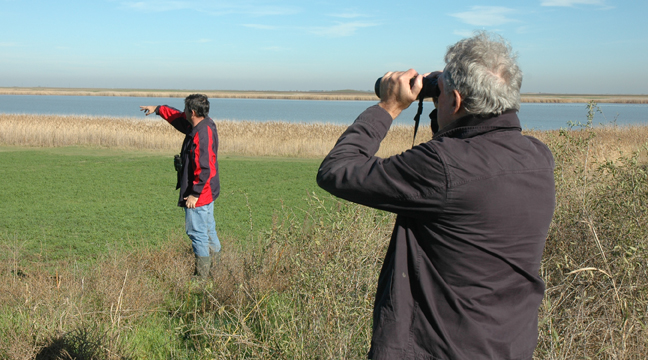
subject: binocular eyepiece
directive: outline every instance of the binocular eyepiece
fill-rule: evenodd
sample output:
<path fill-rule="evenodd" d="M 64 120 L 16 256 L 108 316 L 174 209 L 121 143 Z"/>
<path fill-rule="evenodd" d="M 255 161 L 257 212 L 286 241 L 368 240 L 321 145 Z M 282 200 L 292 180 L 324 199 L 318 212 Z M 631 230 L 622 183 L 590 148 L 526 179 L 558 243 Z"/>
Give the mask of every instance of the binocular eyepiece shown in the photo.
<path fill-rule="evenodd" d="M 440 90 L 438 84 L 438 74 L 431 74 L 423 78 L 423 86 L 417 98 L 420 100 L 426 98 L 438 98 L 440 94 Z M 380 98 L 380 87 L 382 76 L 376 80 L 374 91 L 376 95 Z M 410 81 L 410 85 L 413 85 L 414 78 Z"/>

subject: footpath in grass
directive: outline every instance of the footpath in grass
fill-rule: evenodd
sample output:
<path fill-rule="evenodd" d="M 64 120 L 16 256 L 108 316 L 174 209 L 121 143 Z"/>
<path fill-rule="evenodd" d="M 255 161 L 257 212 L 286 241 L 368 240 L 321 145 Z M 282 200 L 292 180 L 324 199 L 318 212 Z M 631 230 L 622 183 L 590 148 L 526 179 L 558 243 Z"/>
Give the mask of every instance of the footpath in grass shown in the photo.
<path fill-rule="evenodd" d="M 51 149 L 0 148 L 0 177 L 3 183 L 0 189 L 0 240 L 5 259 L 17 259 L 51 261 L 63 260 L 88 261 L 112 247 L 129 249 L 157 246 L 172 237 L 181 238 L 184 231 L 184 211 L 176 205 L 179 191 L 175 190 L 176 175 L 172 163 L 172 156 L 168 154 L 71 147 Z M 309 192 L 321 193 L 315 182 L 315 175 L 320 161 L 310 159 L 253 158 L 221 156 L 219 160 L 222 193 L 215 203 L 215 215 L 219 236 L 225 249 L 231 242 L 244 243 L 255 239 L 255 234 L 272 226 L 273 217 L 284 207 L 299 212 L 307 206 L 306 198 Z"/>

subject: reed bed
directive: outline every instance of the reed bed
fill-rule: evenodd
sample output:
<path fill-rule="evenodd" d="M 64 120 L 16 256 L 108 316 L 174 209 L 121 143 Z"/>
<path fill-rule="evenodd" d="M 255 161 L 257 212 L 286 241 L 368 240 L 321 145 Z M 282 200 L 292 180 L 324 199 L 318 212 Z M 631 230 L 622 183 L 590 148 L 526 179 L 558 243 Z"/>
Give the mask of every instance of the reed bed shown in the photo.
<path fill-rule="evenodd" d="M 167 124 L 160 121 L 138 121 L 133 119 L 96 117 L 44 115 L 10 115 L 0 114 L 0 144 L 35 147 L 92 146 L 97 147 L 131 149 L 169 150 L 179 148 L 183 137 Z"/>
<path fill-rule="evenodd" d="M 163 120 L 154 118 L 144 120 L 124 118 L 42 115 L 22 115 L 0 114 L 0 145 L 40 147 L 84 146 L 116 149 L 147 150 L 177 152 L 184 136 Z M 220 142 L 219 153 L 226 155 L 301 157 L 320 158 L 326 155 L 347 127 L 343 125 L 325 124 L 301 124 L 282 122 L 263 122 L 216 120 Z M 596 159 L 592 164 L 628 154 L 635 150 L 648 139 L 648 126 L 602 126 L 595 129 L 596 136 L 590 141 L 590 156 Z M 377 155 L 383 157 L 400 153 L 410 148 L 412 143 L 413 126 L 397 125 L 390 129 Z M 526 131 L 526 133 L 547 142 L 560 135 L 561 130 L 546 131 Z M 415 143 L 427 141 L 432 135 L 428 126 L 421 126 Z"/>
<path fill-rule="evenodd" d="M 303 92 L 297 91 L 293 92 L 287 91 L 218 91 L 192 90 L 183 91 L 179 90 L 130 90 L 108 89 L 73 89 L 51 88 L 0 88 L 0 95 L 41 95 L 45 96 L 49 95 L 70 96 L 109 96 L 132 97 L 155 97 L 184 98 L 190 94 L 199 93 L 204 94 L 211 98 L 261 99 L 313 100 L 344 100 L 355 101 L 359 100 L 368 101 L 373 101 L 378 99 L 374 93 L 350 90 L 333 91 Z"/>
<path fill-rule="evenodd" d="M 143 120 L 123 118 L 41 115 L 0 115 L 0 145 L 42 147 L 84 146 L 139 150 L 178 151 L 184 136 L 162 119 Z M 299 124 L 283 122 L 264 122 L 216 120 L 219 133 L 219 154 L 258 156 L 321 157 L 326 155 L 347 126 L 328 124 Z M 412 126 L 393 126 L 382 145 L 378 155 L 389 155 L 401 152 L 411 147 Z M 421 129 L 417 139 L 431 138 L 431 133 L 429 129 Z"/>
<path fill-rule="evenodd" d="M 588 167 L 592 169 L 608 161 L 617 162 L 620 157 L 625 157 L 642 148 L 648 140 L 648 126 L 609 126 L 605 125 L 590 129 L 591 139 L 588 140 Z M 529 131 L 524 131 L 525 134 L 535 137 L 547 144 L 553 144 L 560 143 L 561 138 L 568 134 L 577 134 L 582 130 L 574 129 L 570 130 L 567 128 L 562 130 L 540 131 L 535 130 Z"/>
<path fill-rule="evenodd" d="M 263 99 L 314 100 L 323 100 L 374 101 L 378 99 L 374 93 L 370 91 L 342 90 L 334 91 L 232 91 L 186 90 L 113 89 L 35 88 L 6 87 L 0 89 L 0 95 L 42 95 L 79 96 L 109 96 L 132 97 L 159 97 L 182 98 L 194 93 L 202 93 L 211 98 Z M 521 102 L 526 103 L 587 103 L 591 101 L 602 103 L 648 104 L 648 95 L 608 95 L 586 94 L 548 94 L 528 93 L 521 95 Z"/>
<path fill-rule="evenodd" d="M 648 96 L 644 95 L 599 95 L 585 94 L 581 95 L 567 94 L 521 94 L 521 102 L 526 103 L 588 103 L 595 100 L 598 103 L 609 103 L 632 104 L 648 104 Z"/>

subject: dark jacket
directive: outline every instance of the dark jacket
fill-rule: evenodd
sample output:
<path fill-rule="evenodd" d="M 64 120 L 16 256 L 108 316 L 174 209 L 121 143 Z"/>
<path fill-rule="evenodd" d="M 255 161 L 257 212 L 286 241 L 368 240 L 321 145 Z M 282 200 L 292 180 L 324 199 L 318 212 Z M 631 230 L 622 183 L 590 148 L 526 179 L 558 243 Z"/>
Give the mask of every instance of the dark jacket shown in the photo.
<path fill-rule="evenodd" d="M 182 207 L 186 206 L 184 198 L 192 195 L 198 198 L 196 208 L 213 202 L 219 196 L 220 188 L 217 157 L 218 145 L 218 136 L 216 126 L 211 118 L 206 117 L 194 128 L 186 118 L 184 113 L 174 108 L 163 105 L 156 108 L 156 113 L 166 120 L 179 131 L 186 135 L 181 148 L 182 168 L 178 172 L 176 189 L 180 188 L 178 206 Z"/>
<path fill-rule="evenodd" d="M 537 344 L 537 312 L 543 296 L 544 284 L 539 275 L 540 262 L 555 204 L 553 157 L 547 146 L 534 138 L 522 135 L 519 121 L 514 110 L 485 120 L 469 116 L 458 119 L 431 140 L 398 155 L 383 159 L 374 156 L 393 121 L 388 113 L 376 105 L 366 110 L 343 134 L 318 171 L 317 181 L 322 188 L 343 199 L 397 213 L 396 223 L 378 281 L 373 320 L 373 335 L 369 357 L 373 359 L 530 359 Z"/>

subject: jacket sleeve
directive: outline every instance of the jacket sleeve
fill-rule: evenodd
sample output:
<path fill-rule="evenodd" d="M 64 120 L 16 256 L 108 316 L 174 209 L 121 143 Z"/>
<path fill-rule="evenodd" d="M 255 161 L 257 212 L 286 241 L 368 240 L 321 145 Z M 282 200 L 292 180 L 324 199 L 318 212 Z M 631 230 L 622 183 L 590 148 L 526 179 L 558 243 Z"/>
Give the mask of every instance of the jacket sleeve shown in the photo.
<path fill-rule="evenodd" d="M 431 213 L 437 213 L 445 201 L 447 180 L 444 166 L 439 156 L 430 143 L 421 144 L 403 153 L 385 159 L 374 156 L 392 123 L 391 116 L 376 104 L 363 112 L 349 128 L 341 136 L 332 150 L 323 161 L 318 171 L 317 180 L 318 185 L 335 196 L 357 203 L 376 208 L 414 217 L 427 216 Z"/>
<path fill-rule="evenodd" d="M 191 154 L 192 158 L 191 160 L 194 164 L 193 168 L 194 174 L 191 195 L 199 198 L 204 192 L 207 197 L 211 197 L 211 189 L 205 189 L 209 184 L 210 180 L 216 175 L 216 155 L 214 151 L 214 141 L 218 141 L 211 127 L 206 127 L 196 133 L 193 139 L 193 150 Z M 214 201 L 212 199 L 208 202 Z"/>
<path fill-rule="evenodd" d="M 175 108 L 165 105 L 161 105 L 157 107 L 155 112 L 173 126 L 179 131 L 185 134 L 191 133 L 192 126 L 186 118 L 184 113 Z"/>

